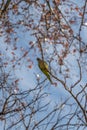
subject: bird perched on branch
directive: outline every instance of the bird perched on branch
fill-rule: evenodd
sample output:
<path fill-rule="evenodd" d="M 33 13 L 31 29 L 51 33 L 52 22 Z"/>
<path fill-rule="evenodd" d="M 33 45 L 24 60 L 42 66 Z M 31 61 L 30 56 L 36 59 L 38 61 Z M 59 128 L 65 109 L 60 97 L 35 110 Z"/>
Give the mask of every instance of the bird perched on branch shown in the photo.
<path fill-rule="evenodd" d="M 44 74 L 44 76 L 45 74 L 47 78 L 52 84 L 52 81 L 50 77 L 49 68 L 48 64 L 43 60 L 42 60 L 39 58 L 37 58 L 38 64 L 38 66 L 40 69 Z"/>

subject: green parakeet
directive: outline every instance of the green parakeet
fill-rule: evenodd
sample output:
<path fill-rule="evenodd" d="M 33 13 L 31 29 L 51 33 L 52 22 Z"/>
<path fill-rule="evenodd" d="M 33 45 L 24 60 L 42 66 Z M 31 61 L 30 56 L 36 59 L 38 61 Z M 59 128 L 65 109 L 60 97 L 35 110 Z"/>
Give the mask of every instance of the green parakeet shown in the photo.
<path fill-rule="evenodd" d="M 49 80 L 52 84 L 52 81 L 50 77 L 49 71 L 49 67 L 47 63 L 39 58 L 37 58 L 38 64 L 39 67 L 42 72 L 46 75 L 47 79 L 49 79 Z"/>

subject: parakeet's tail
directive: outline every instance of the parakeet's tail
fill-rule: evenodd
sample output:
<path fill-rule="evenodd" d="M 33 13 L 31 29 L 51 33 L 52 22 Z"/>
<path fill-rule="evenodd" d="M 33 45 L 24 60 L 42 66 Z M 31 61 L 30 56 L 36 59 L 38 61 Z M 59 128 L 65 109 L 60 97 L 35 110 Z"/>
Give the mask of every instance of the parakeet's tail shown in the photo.
<path fill-rule="evenodd" d="M 51 84 L 53 84 L 52 80 L 51 79 L 49 80 Z"/>
<path fill-rule="evenodd" d="M 50 76 L 48 77 L 47 75 L 47 77 L 51 84 L 53 84 L 52 80 L 51 80 Z"/>

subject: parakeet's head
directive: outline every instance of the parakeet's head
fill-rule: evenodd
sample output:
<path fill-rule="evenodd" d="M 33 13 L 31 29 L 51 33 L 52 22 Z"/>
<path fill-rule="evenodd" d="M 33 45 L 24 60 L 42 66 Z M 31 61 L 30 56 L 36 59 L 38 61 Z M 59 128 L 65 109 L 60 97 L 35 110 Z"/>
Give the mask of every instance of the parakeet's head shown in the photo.
<path fill-rule="evenodd" d="M 37 58 L 37 61 L 40 61 L 40 58 Z"/>

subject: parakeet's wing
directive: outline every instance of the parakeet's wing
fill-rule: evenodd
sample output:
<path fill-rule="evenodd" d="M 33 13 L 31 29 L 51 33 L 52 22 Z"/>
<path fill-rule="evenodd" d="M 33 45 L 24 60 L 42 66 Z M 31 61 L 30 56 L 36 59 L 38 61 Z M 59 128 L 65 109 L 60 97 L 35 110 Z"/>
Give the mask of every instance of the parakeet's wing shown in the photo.
<path fill-rule="evenodd" d="M 49 71 L 49 67 L 47 63 L 44 61 L 44 65 L 47 70 Z"/>
<path fill-rule="evenodd" d="M 39 68 L 43 71 L 47 71 L 48 73 L 49 69 L 48 64 L 44 61 L 40 59 L 38 59 L 38 64 Z"/>

